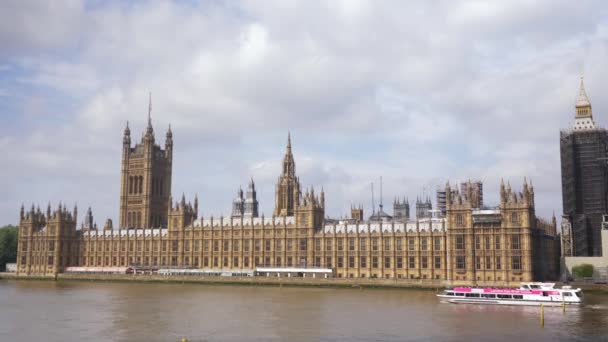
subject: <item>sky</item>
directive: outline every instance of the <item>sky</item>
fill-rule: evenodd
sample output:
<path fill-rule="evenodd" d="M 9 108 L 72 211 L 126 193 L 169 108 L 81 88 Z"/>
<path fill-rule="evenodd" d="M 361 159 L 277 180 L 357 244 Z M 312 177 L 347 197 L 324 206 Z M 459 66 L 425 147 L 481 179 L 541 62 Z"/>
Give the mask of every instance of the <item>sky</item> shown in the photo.
<path fill-rule="evenodd" d="M 361 0 L 303 1 L 44 1 L 4 0 L 0 6 L 0 224 L 18 223 L 20 206 L 65 204 L 71 209 L 76 203 L 81 214 L 90 206 L 98 224 L 118 217 L 122 134 L 128 120 L 133 141 L 138 141 L 146 126 L 149 93 L 153 94 L 151 115 L 157 142 L 164 146 L 165 132 L 170 124 L 174 135 L 173 197 L 199 198 L 199 213 L 208 216 L 230 215 L 231 203 L 239 187 L 254 177 L 262 214 L 272 215 L 275 184 L 281 170 L 287 135 L 291 131 L 296 170 L 302 186 L 325 190 L 327 216 L 338 217 L 349 214 L 351 204 L 363 205 L 367 217 L 371 210 L 371 182 L 376 182 L 375 203 L 379 203 L 379 177 L 383 178 L 383 200 L 390 213 L 394 196 L 408 197 L 413 211 L 417 196 L 434 196 L 438 186 L 476 178 L 484 182 L 484 203 L 496 206 L 501 178 L 520 191 L 525 176 L 534 183 L 537 216 L 561 215 L 559 132 L 573 125 L 575 99 L 583 75 L 597 125 L 606 126 L 608 75 L 608 4 L 604 1 L 365 1 Z"/>

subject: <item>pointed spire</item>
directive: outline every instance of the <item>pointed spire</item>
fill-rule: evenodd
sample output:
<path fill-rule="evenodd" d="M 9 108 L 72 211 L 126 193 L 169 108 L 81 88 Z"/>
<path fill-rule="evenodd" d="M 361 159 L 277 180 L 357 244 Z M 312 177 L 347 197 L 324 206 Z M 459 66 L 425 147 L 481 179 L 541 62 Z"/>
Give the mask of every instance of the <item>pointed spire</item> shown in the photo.
<path fill-rule="evenodd" d="M 589 106 L 591 105 L 588 97 L 585 90 L 583 77 L 581 77 L 580 85 L 579 90 L 579 94 L 576 103 L 576 107 L 584 107 Z"/>
<path fill-rule="evenodd" d="M 288 131 L 288 138 L 287 147 L 288 153 L 291 153 L 291 142 L 290 131 Z"/>
<path fill-rule="evenodd" d="M 146 135 L 153 135 L 153 129 L 151 121 L 151 91 L 149 94 L 149 102 L 148 117 L 148 121 L 146 131 Z"/>

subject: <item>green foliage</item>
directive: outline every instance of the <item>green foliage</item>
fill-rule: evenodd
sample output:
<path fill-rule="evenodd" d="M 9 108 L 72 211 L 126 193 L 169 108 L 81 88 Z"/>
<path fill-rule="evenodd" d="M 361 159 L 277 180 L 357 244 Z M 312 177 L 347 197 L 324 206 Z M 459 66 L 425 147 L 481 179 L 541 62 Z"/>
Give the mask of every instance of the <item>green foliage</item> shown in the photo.
<path fill-rule="evenodd" d="M 593 265 L 589 264 L 582 264 L 580 265 L 574 266 L 572 269 L 572 273 L 575 279 L 576 278 L 589 278 L 593 277 L 594 269 Z"/>
<path fill-rule="evenodd" d="M 0 228 L 0 270 L 4 271 L 6 263 L 16 262 L 17 252 L 17 240 L 18 231 L 17 227 L 10 225 L 5 226 Z"/>

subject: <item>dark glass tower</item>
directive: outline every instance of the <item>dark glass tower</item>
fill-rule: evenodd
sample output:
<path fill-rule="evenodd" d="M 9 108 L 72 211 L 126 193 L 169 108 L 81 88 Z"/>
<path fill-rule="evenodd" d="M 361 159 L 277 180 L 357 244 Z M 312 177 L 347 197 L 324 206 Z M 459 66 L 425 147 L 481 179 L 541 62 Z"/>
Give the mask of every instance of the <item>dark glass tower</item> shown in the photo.
<path fill-rule="evenodd" d="M 572 227 L 572 237 L 573 255 L 578 256 L 602 256 L 601 240 L 600 233 L 601 229 L 602 215 L 608 212 L 608 169 L 607 165 L 608 147 L 608 133 L 605 129 L 596 127 L 593 119 L 591 104 L 584 89 L 584 85 L 581 78 L 580 90 L 576 103 L 576 114 L 573 128 L 560 132 L 560 143 L 563 209 L 565 215 L 570 220 Z"/>

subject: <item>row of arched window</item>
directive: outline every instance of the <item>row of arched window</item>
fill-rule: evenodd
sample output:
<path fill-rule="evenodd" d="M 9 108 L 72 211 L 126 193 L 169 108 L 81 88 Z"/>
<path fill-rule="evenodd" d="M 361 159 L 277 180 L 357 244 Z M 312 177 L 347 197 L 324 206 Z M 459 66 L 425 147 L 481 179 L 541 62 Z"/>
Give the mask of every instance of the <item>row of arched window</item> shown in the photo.
<path fill-rule="evenodd" d="M 152 180 L 152 196 L 158 195 L 161 196 L 163 195 L 164 179 L 164 177 L 153 177 Z"/>
<path fill-rule="evenodd" d="M 129 190 L 129 194 L 139 194 L 143 193 L 143 176 L 130 176 L 128 181 L 129 185 L 128 184 Z"/>
<path fill-rule="evenodd" d="M 128 180 L 128 194 L 143 194 L 143 176 L 130 176 Z M 163 195 L 164 181 L 164 177 L 153 177 L 151 187 L 151 195 L 153 196 L 157 195 L 161 196 Z"/>
<path fill-rule="evenodd" d="M 130 227 L 142 227 L 142 213 L 140 212 L 128 212 L 127 215 L 127 226 Z"/>

